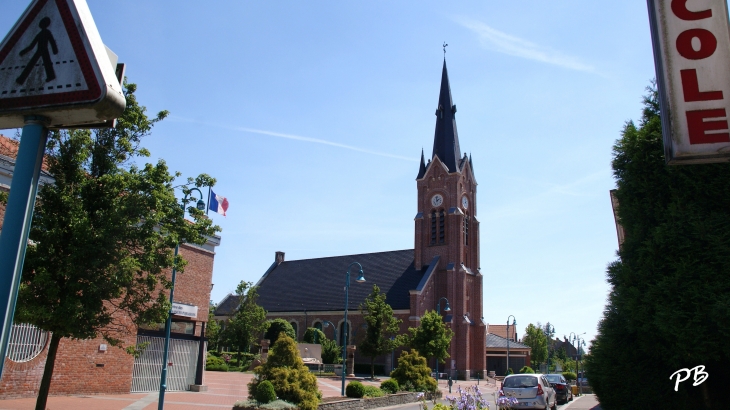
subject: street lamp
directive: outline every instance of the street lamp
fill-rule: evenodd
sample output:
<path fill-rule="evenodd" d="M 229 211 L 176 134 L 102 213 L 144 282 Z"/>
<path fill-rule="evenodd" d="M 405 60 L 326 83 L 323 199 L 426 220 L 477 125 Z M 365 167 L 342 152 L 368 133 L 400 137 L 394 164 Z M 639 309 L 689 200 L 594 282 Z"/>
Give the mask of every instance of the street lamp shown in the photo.
<path fill-rule="evenodd" d="M 350 274 L 350 268 L 354 265 L 359 266 L 359 275 L 355 282 L 361 283 L 366 281 L 365 280 L 362 267 L 358 262 L 354 262 L 349 265 L 346 273 L 345 294 L 345 304 L 343 330 L 344 337 L 343 338 L 343 361 L 342 378 L 341 395 L 345 397 L 345 382 L 347 362 L 347 335 L 349 328 L 347 320 L 347 316 L 349 300 Z"/>
<path fill-rule="evenodd" d="M 506 362 L 507 366 L 505 373 L 506 376 L 509 369 L 509 347 L 510 337 L 509 326 L 510 328 L 509 318 L 512 317 L 513 319 L 512 327 L 516 326 L 516 319 L 513 315 L 509 315 L 507 321 L 507 358 Z"/>
<path fill-rule="evenodd" d="M 445 306 L 444 311 L 446 312 L 450 312 L 451 310 L 448 300 L 446 297 L 442 297 L 438 300 L 437 305 L 437 313 L 440 318 L 440 306 L 441 300 L 445 300 Z M 440 358 L 436 357 L 436 375 L 437 385 L 439 381 L 439 370 L 438 372 L 439 359 Z"/>
<path fill-rule="evenodd" d="M 333 329 L 333 338 L 336 343 L 337 341 L 337 332 L 336 328 L 333 323 L 327 320 L 323 320 L 322 322 L 323 324 L 323 328 L 326 327 L 331 326 Z"/>
<path fill-rule="evenodd" d="M 552 339 L 549 335 L 555 332 L 555 328 L 549 323 L 548 323 L 543 331 L 547 338 L 549 343 L 548 346 L 547 367 L 547 373 L 550 373 L 549 358 L 550 360 L 549 354 L 550 356 L 550 347 L 552 344 Z"/>
<path fill-rule="evenodd" d="M 574 342 L 578 343 L 573 347 L 576 347 L 576 378 L 578 378 L 579 372 L 579 366 L 580 350 L 581 340 L 580 336 L 586 334 L 586 332 L 578 335 L 571 331 L 571 335 L 573 335 L 572 340 L 569 334 L 569 340 L 572 346 Z M 576 380 L 580 391 L 579 395 L 582 395 L 582 383 L 578 380 Z"/>
<path fill-rule="evenodd" d="M 173 265 L 171 279 L 170 300 L 171 307 L 165 324 L 165 336 L 162 367 L 160 384 L 160 388 L 158 404 L 158 410 L 163 410 L 164 406 L 164 399 L 166 388 L 166 383 L 168 363 L 168 358 L 171 328 L 172 308 L 174 297 L 174 290 L 176 275 L 176 265 Z M 203 198 L 202 192 L 197 188 L 193 188 L 184 196 L 181 207 L 185 213 L 185 205 L 187 204 L 189 195 L 194 191 L 197 191 L 201 198 L 197 201 L 196 208 L 201 211 L 205 211 L 206 205 L 202 198 Z M 179 242 L 175 246 L 174 255 L 175 259 L 177 258 L 179 251 Z"/>

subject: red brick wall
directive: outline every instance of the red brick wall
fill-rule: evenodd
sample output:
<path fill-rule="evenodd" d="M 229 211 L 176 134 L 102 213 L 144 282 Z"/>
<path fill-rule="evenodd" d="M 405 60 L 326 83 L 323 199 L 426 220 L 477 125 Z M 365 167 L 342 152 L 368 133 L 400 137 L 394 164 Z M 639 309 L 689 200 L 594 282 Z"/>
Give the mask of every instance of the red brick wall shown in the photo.
<path fill-rule="evenodd" d="M 50 395 L 91 394 L 122 394 L 129 393 L 131 388 L 134 358 L 121 348 L 111 346 L 100 337 L 92 340 L 80 340 L 62 339 L 59 346 L 50 391 Z M 194 246 L 182 245 L 179 252 L 188 262 L 183 273 L 176 275 L 175 301 L 199 306 L 197 321 L 207 322 L 209 305 L 214 253 Z M 26 363 L 14 363 L 7 359 L 0 384 L 0 398 L 23 397 L 36 397 L 44 369 L 47 353 L 47 347 L 39 356 Z M 114 335 L 122 340 L 125 346 L 133 345 L 136 341 L 136 328 L 130 325 L 130 332 Z M 107 344 L 106 352 L 100 351 L 100 344 Z M 196 335 L 200 334 L 200 326 L 196 326 Z"/>

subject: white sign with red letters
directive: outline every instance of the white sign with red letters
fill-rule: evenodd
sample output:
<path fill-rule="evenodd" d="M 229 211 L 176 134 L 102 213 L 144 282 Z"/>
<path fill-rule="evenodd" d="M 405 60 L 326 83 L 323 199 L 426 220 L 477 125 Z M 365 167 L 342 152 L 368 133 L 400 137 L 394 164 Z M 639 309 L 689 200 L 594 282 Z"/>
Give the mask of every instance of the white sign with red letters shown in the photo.
<path fill-rule="evenodd" d="M 726 0 L 647 0 L 649 11 L 662 119 L 662 127 L 666 159 L 668 164 L 686 164 L 730 161 L 730 129 L 729 125 L 730 103 L 730 30 L 728 26 L 728 12 Z"/>

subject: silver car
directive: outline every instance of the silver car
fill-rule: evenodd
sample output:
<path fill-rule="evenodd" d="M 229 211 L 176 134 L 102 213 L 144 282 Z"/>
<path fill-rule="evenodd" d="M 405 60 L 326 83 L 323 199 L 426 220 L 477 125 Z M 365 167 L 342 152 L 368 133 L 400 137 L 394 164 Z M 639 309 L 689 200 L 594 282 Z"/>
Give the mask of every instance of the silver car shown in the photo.
<path fill-rule="evenodd" d="M 543 374 L 515 374 L 507 376 L 503 381 L 500 392 L 500 397 L 504 396 L 507 398 L 513 397 L 517 402 L 512 404 L 512 408 L 523 409 L 537 409 L 546 410 L 549 408 L 553 410 L 557 409 L 557 400 L 555 391 Z"/>

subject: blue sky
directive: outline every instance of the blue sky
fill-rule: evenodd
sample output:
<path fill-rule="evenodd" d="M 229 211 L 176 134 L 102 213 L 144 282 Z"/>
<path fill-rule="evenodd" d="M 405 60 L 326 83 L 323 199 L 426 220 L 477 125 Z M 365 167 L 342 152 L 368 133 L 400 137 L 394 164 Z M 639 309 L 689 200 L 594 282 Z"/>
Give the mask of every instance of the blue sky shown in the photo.
<path fill-rule="evenodd" d="M 484 318 L 491 324 L 504 324 L 509 315 L 515 315 L 521 336 L 527 323 L 553 322 L 558 336 L 585 332 L 589 341 L 595 334 L 607 297 L 606 265 L 616 258 L 617 238 L 608 193 L 614 186 L 610 165 L 612 147 L 626 121 L 640 117 L 643 90 L 655 76 L 646 5 L 636 1 L 588 2 L 584 0 L 500 2 L 464 1 L 457 4 L 431 1 L 307 2 L 274 2 L 110 1 L 88 0 L 102 39 L 126 63 L 128 80 L 138 84 L 138 99 L 152 113 L 165 109 L 172 115 L 157 126 L 144 145 L 185 177 L 207 173 L 219 179 L 214 191 L 230 200 L 228 217 L 212 217 L 224 229 L 215 262 L 212 299 L 218 302 L 242 280 L 256 282 L 274 260 L 274 251 L 284 251 L 288 260 L 413 248 L 417 164 L 422 149 L 431 154 L 444 42 L 449 44 L 446 55 L 462 150 L 472 154 L 478 186 L 478 216 L 481 222 L 481 266 L 484 277 Z M 25 8 L 25 1 L 3 3 L 0 32 L 6 33 Z"/>

